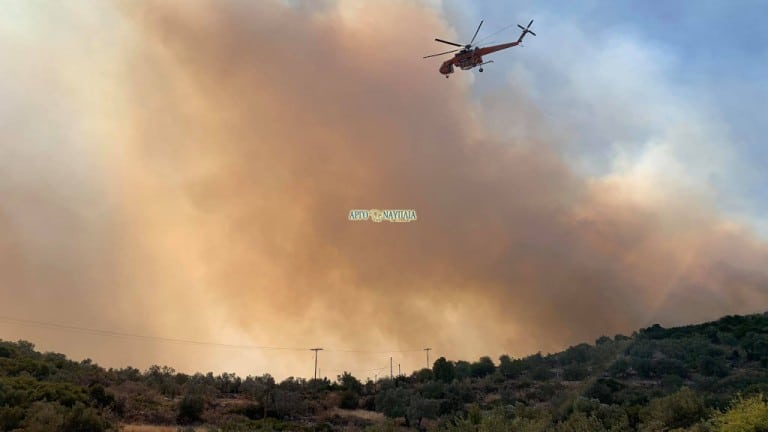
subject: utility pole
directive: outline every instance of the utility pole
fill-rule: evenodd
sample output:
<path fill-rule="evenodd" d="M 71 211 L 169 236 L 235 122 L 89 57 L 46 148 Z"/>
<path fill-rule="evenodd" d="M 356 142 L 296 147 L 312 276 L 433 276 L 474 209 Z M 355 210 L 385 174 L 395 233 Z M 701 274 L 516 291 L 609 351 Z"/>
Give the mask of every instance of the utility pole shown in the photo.
<path fill-rule="evenodd" d="M 309 350 L 311 350 L 315 352 L 315 364 L 314 375 L 314 379 L 317 379 L 317 365 L 318 351 L 323 350 L 323 348 L 313 348 Z"/>
<path fill-rule="evenodd" d="M 390 372 L 391 380 L 393 377 L 393 359 L 394 358 L 390 357 Z"/>
<path fill-rule="evenodd" d="M 425 348 L 426 353 L 427 369 L 430 369 L 429 360 L 429 350 L 430 352 L 431 348 Z"/>
<path fill-rule="evenodd" d="M 398 363 L 398 376 L 399 376 L 403 375 L 401 374 L 401 370 L 400 363 Z"/>

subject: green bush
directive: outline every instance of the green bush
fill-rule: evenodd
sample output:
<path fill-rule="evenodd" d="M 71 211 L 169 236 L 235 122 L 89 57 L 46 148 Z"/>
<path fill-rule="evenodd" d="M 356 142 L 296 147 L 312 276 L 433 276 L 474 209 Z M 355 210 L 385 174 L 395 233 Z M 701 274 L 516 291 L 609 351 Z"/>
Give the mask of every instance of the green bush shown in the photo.
<path fill-rule="evenodd" d="M 97 411 L 92 408 L 87 407 L 81 403 L 77 403 L 71 410 L 64 422 L 61 432 L 102 432 L 109 429 L 111 425 L 102 418 Z"/>
<path fill-rule="evenodd" d="M 62 429 L 65 419 L 64 410 L 62 406 L 58 404 L 45 402 L 34 402 L 31 406 L 23 423 L 24 430 L 28 432 L 41 432 L 58 431 Z"/>
<path fill-rule="evenodd" d="M 11 431 L 20 427 L 25 415 L 25 410 L 20 407 L 9 407 L 0 407 L 0 430 L 5 431 Z"/>
<path fill-rule="evenodd" d="M 740 397 L 735 400 L 727 411 L 723 413 L 718 413 L 713 420 L 715 432 L 757 432 L 768 431 L 768 406 L 762 394 L 745 399 Z"/>
<path fill-rule="evenodd" d="M 357 409 L 359 401 L 359 396 L 353 391 L 348 390 L 341 393 L 341 396 L 339 404 L 339 408 L 344 409 L 352 410 Z"/>
<path fill-rule="evenodd" d="M 709 416 L 709 411 L 701 399 L 693 391 L 686 387 L 677 392 L 668 396 L 652 400 L 649 405 L 641 413 L 642 424 L 641 431 L 656 431 L 690 427 Z"/>
<path fill-rule="evenodd" d="M 177 422 L 183 424 L 191 423 L 200 421 L 205 405 L 205 399 L 200 395 L 185 395 L 179 403 L 178 411 Z"/>

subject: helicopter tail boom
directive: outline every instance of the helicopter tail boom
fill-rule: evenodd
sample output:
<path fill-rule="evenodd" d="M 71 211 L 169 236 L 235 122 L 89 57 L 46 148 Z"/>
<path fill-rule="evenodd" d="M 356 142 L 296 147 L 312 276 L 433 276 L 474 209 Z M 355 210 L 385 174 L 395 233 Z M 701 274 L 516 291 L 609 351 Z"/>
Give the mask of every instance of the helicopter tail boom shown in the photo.
<path fill-rule="evenodd" d="M 521 41 L 512 42 L 496 45 L 486 47 L 478 49 L 478 55 L 482 56 L 498 51 L 513 47 L 519 45 Z"/>

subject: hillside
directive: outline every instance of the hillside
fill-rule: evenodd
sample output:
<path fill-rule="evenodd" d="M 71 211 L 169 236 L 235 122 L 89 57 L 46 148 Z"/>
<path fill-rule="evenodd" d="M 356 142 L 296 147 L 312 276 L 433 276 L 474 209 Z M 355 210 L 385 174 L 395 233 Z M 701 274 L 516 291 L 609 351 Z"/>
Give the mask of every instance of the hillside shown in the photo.
<path fill-rule="evenodd" d="M 459 431 L 548 431 L 767 430 L 768 408 L 760 395 L 768 389 L 768 314 L 744 316 L 728 316 L 714 322 L 666 329 L 658 325 L 642 329 L 629 336 L 600 337 L 594 344 L 579 344 L 559 353 L 514 359 L 504 355 L 496 361 L 486 356 L 473 362 L 436 359 L 432 368 L 391 379 L 363 382 L 346 373 L 335 381 L 288 379 L 277 383 L 270 375 L 241 377 L 230 374 L 181 374 L 168 367 L 154 366 L 143 372 L 134 368 L 105 369 L 89 361 L 73 362 L 61 354 L 37 352 L 31 342 L 0 342 L 0 430 L 59 431 L 97 431 L 115 429 L 120 425 L 153 425 L 177 427 L 203 426 L 212 430 L 378 431 L 404 429 Z M 734 429 L 735 421 L 744 427 Z"/>

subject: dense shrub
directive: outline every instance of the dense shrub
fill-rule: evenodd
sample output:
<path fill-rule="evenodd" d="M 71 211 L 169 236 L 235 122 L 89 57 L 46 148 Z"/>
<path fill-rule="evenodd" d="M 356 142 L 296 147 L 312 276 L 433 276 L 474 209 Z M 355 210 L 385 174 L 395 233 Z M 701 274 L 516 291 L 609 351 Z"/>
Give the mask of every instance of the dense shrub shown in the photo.
<path fill-rule="evenodd" d="M 205 407 L 205 399 L 200 395 L 185 395 L 179 403 L 177 421 L 181 424 L 186 424 L 200 421 Z"/>

